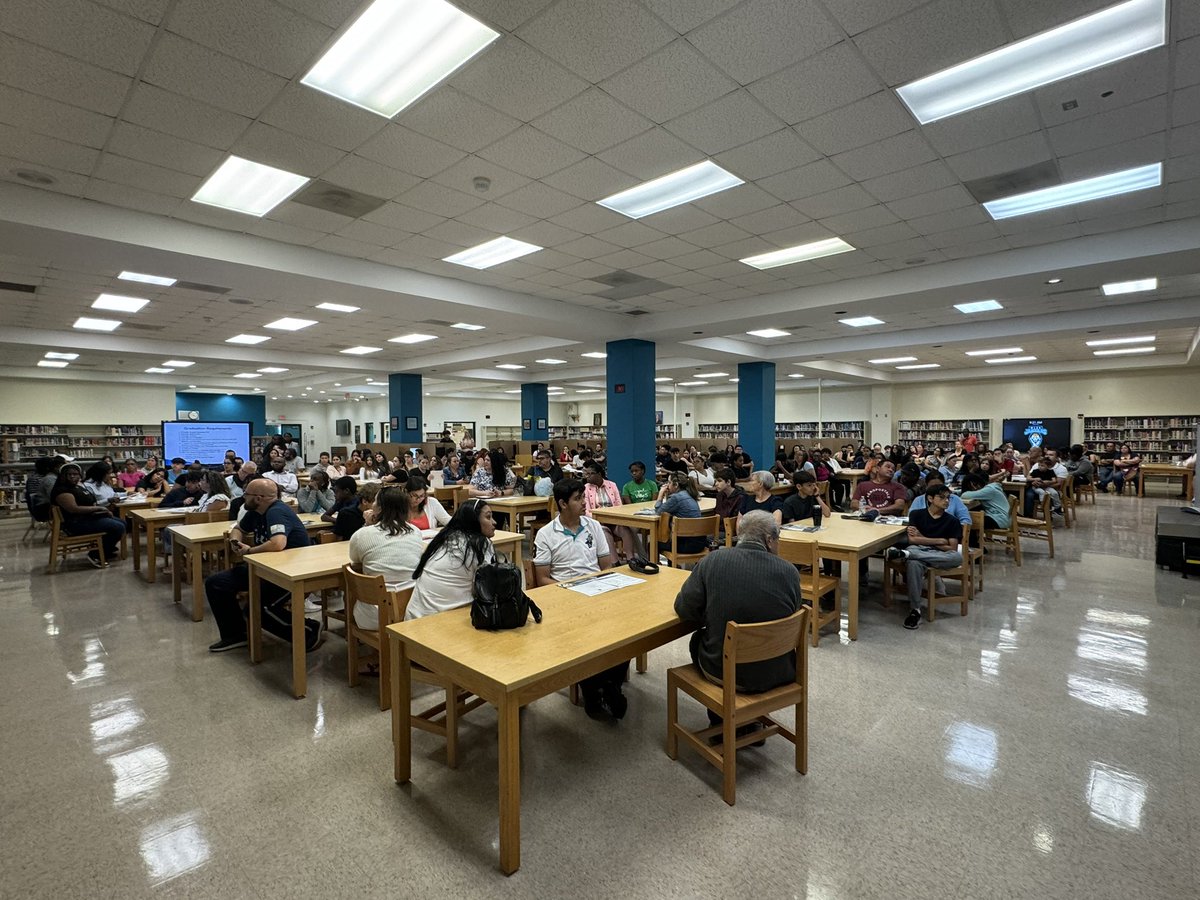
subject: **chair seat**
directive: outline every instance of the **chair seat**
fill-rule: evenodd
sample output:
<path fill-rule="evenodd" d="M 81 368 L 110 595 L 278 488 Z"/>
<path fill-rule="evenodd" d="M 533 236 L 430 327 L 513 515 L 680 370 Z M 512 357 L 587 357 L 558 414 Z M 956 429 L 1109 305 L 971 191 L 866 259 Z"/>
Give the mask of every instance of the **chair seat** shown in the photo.
<path fill-rule="evenodd" d="M 668 679 L 675 682 L 692 697 L 714 711 L 721 711 L 724 700 L 724 687 L 707 680 L 694 663 L 668 669 Z M 742 714 L 756 717 L 761 709 L 774 710 L 795 702 L 793 698 L 803 695 L 804 687 L 793 682 L 761 693 L 735 693 L 735 718 L 741 720 Z"/>

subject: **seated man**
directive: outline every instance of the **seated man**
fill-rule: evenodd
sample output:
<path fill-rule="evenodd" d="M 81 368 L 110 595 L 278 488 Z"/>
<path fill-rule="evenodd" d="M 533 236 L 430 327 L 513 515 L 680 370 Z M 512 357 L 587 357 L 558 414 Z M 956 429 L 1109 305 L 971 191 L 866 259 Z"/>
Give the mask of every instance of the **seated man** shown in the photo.
<path fill-rule="evenodd" d="M 187 465 L 186 460 L 180 457 L 176 457 L 171 459 L 171 466 L 167 473 L 166 479 L 168 484 L 174 485 L 179 478 L 183 475 Z"/>
<path fill-rule="evenodd" d="M 1044 461 L 1054 472 L 1060 480 L 1068 476 L 1068 470 L 1058 451 L 1052 448 L 1046 448 L 1044 452 Z"/>
<path fill-rule="evenodd" d="M 1032 517 L 1045 496 L 1050 496 L 1053 515 L 1062 515 L 1061 501 L 1059 492 L 1061 481 L 1048 459 L 1038 456 L 1029 472 L 1023 512 L 1026 517 Z M 1029 457 L 1033 458 L 1032 450 Z"/>
<path fill-rule="evenodd" d="M 680 447 L 671 446 L 669 458 L 661 463 L 661 468 L 667 472 L 681 472 L 686 473 L 688 469 L 687 463 L 682 457 L 682 451 Z"/>
<path fill-rule="evenodd" d="M 906 578 L 910 611 L 903 624 L 906 629 L 918 629 L 924 611 L 924 591 L 925 573 L 928 568 L 943 569 L 955 568 L 962 564 L 962 556 L 959 549 L 962 533 L 962 524 L 947 512 L 951 493 L 944 484 L 936 484 L 926 490 L 926 509 L 909 510 L 908 543 L 907 548 L 889 547 L 886 553 L 886 559 L 905 559 L 907 563 Z"/>
<path fill-rule="evenodd" d="M 326 451 L 322 451 L 319 455 L 318 463 L 309 468 L 310 475 L 320 471 L 327 471 L 327 470 L 331 463 L 331 458 L 330 453 Z"/>
<path fill-rule="evenodd" d="M 584 484 L 573 478 L 565 478 L 554 485 L 554 497 L 559 513 L 550 523 L 539 530 L 534 542 L 534 570 L 536 585 L 541 586 L 603 571 L 611 566 L 611 553 L 600 523 L 585 515 Z M 593 718 L 622 719 L 627 709 L 627 701 L 621 690 L 630 664 L 626 661 L 581 681 L 580 685 L 587 714 Z"/>
<path fill-rule="evenodd" d="M 907 496 L 906 487 L 892 480 L 896 469 L 891 461 L 883 460 L 873 467 L 870 478 L 858 483 L 852 497 L 852 503 L 855 509 L 864 510 L 875 509 L 881 515 L 900 515 L 903 511 Z"/>
<path fill-rule="evenodd" d="M 725 627 L 728 622 L 744 624 L 774 621 L 792 615 L 802 605 L 795 567 L 778 557 L 779 529 L 771 513 L 753 511 L 743 516 L 736 546 L 709 554 L 693 569 L 675 599 L 675 613 L 686 623 L 698 626 L 690 641 L 691 657 L 703 676 L 716 684 L 722 684 Z M 738 666 L 736 690 L 743 693 L 760 693 L 795 680 L 795 655 L 792 651 L 779 657 Z M 756 723 L 738 731 L 739 736 L 760 729 Z M 710 711 L 709 718 L 713 726 L 721 724 L 720 717 Z"/>
<path fill-rule="evenodd" d="M 194 507 L 205 492 L 207 484 L 207 476 L 200 473 L 188 472 L 176 481 L 174 486 L 163 498 L 159 508 L 164 509 L 188 507 Z"/>
<path fill-rule="evenodd" d="M 257 464 L 252 461 L 243 461 L 235 474 L 226 478 L 231 496 L 236 499 L 243 495 L 245 485 L 252 479 L 257 477 L 258 469 Z"/>
<path fill-rule="evenodd" d="M 560 466 L 555 462 L 547 449 L 540 448 L 535 455 L 535 464 L 527 475 L 536 481 L 545 478 L 549 478 L 552 484 L 556 484 L 564 477 Z"/>
<path fill-rule="evenodd" d="M 333 506 L 321 516 L 322 521 L 333 522 L 332 532 L 341 540 L 348 540 L 360 528 L 364 526 L 364 512 L 357 479 L 347 475 L 335 480 L 332 485 L 334 500 Z M 373 485 L 363 485 L 364 490 L 369 487 L 378 488 Z"/>
<path fill-rule="evenodd" d="M 972 520 L 969 509 L 959 496 L 951 493 L 948 505 L 948 513 L 963 525 L 970 525 Z M 909 508 L 910 515 L 914 510 L 927 508 L 927 503 L 926 495 L 930 487 L 939 484 L 944 485 L 944 479 L 940 472 L 930 473 L 926 483 L 925 494 L 915 497 Z"/>
<path fill-rule="evenodd" d="M 206 595 L 220 634 L 220 639 L 209 647 L 211 652 L 226 651 L 247 645 L 246 615 L 236 596 L 249 588 L 248 566 L 241 559 L 246 555 L 308 546 L 310 542 L 305 527 L 294 511 L 279 500 L 278 486 L 264 476 L 248 481 L 244 490 L 244 511 L 229 535 L 231 551 L 238 561 L 232 568 L 209 576 L 205 582 Z M 291 614 L 287 607 L 291 592 L 263 580 L 261 586 L 262 628 L 287 641 L 291 641 Z M 310 652 L 319 644 L 321 633 L 321 622 L 308 620 L 305 624 L 305 649 Z"/>
<path fill-rule="evenodd" d="M 1101 492 L 1107 492 L 1109 485 L 1113 480 L 1115 472 L 1114 460 L 1117 455 L 1116 444 L 1112 441 L 1106 441 L 1103 450 L 1093 454 L 1092 461 L 1097 470 L 1097 490 Z"/>
<path fill-rule="evenodd" d="M 1066 466 L 1068 473 L 1074 476 L 1074 485 L 1091 485 L 1095 476 L 1095 471 L 1091 461 L 1086 457 L 1084 447 L 1080 444 L 1073 444 L 1069 451 L 1069 461 Z"/>
<path fill-rule="evenodd" d="M 294 473 L 286 470 L 287 460 L 282 456 L 273 454 L 270 458 L 270 470 L 263 473 L 264 477 L 278 485 L 283 495 L 289 497 L 293 497 L 297 494 L 299 487 L 298 479 Z"/>

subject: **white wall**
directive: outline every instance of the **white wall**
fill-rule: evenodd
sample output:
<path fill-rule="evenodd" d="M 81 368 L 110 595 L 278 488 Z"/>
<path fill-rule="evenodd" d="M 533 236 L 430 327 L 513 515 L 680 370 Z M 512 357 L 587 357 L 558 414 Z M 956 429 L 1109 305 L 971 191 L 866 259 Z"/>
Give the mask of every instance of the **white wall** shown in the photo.
<path fill-rule="evenodd" d="M 0 424 L 83 425 L 154 424 L 175 418 L 175 389 L 169 386 L 120 383 L 115 380 L 77 381 L 61 380 L 14 379 L 0 379 Z"/>

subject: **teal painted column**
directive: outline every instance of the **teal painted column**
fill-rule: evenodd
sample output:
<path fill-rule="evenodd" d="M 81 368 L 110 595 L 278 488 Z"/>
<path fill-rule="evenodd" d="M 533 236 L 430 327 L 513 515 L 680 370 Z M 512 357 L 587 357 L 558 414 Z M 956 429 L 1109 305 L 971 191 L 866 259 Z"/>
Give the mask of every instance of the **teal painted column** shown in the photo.
<path fill-rule="evenodd" d="M 522 441 L 548 441 L 548 386 L 544 383 L 529 383 L 521 385 L 521 401 Z M 525 421 L 529 421 L 529 427 L 525 428 Z"/>
<path fill-rule="evenodd" d="M 644 462 L 649 473 L 654 472 L 655 438 L 655 343 L 631 339 L 608 342 L 607 347 L 607 468 L 610 479 L 620 485 L 626 481 L 629 464 L 636 460 Z"/>
<path fill-rule="evenodd" d="M 774 363 L 764 362 L 740 363 L 738 367 L 738 401 L 739 441 L 752 458 L 755 470 L 769 470 L 774 463 L 775 443 L 775 407 L 776 367 Z"/>
<path fill-rule="evenodd" d="M 389 415 L 398 424 L 392 429 L 391 441 L 395 443 L 421 443 L 424 437 L 422 413 L 422 402 L 423 396 L 421 375 L 400 373 L 389 375 Z M 409 428 L 410 423 L 416 426 Z"/>

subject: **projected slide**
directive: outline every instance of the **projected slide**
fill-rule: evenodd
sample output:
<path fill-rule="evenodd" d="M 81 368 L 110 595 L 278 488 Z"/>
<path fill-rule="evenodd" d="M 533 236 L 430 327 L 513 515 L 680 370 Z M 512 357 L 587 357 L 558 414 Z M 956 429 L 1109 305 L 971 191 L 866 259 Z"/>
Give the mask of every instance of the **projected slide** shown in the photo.
<path fill-rule="evenodd" d="M 195 459 L 206 465 L 219 464 L 224 458 L 226 450 L 231 449 L 240 457 L 247 460 L 250 456 L 251 426 L 250 422 L 201 422 L 163 421 L 164 458 L 168 460 L 179 456 L 191 464 Z"/>

